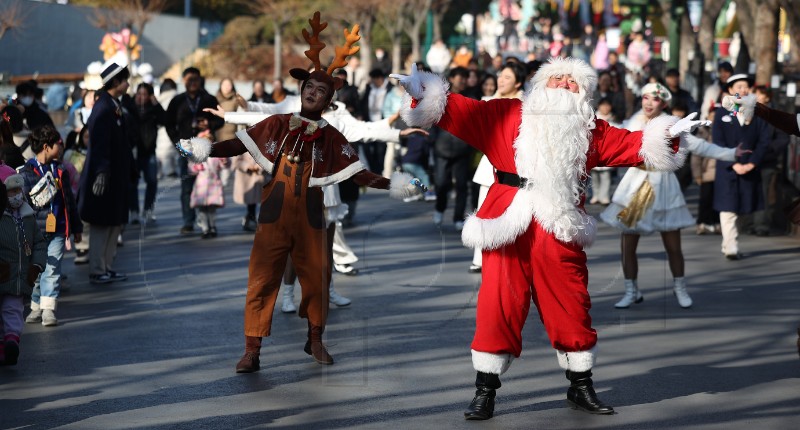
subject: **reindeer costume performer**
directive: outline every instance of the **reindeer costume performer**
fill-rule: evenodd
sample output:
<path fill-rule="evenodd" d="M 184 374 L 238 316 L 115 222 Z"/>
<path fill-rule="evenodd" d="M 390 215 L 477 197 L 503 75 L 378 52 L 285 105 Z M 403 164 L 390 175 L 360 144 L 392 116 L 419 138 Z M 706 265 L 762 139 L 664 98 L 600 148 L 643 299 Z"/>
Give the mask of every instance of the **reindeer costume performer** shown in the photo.
<path fill-rule="evenodd" d="M 591 244 L 595 234 L 595 222 L 583 209 L 587 172 L 597 166 L 635 166 L 643 164 L 659 169 L 674 170 L 684 161 L 676 152 L 679 142 L 678 135 L 696 125 L 689 117 L 679 121 L 674 116 L 651 121 L 642 133 L 613 128 L 607 122 L 595 118 L 589 99 L 596 82 L 596 72 L 585 62 L 575 59 L 556 58 L 539 68 L 523 100 L 501 99 L 478 101 L 448 92 L 448 84 L 436 75 L 418 72 L 413 66 L 411 76 L 393 75 L 408 91 L 401 114 L 408 124 L 423 127 L 435 124 L 483 152 L 496 169 L 495 181 L 479 211 L 467 219 L 462 234 L 464 245 L 483 249 L 483 276 L 477 303 L 476 329 L 472 345 L 473 365 L 477 372 L 475 396 L 464 415 L 468 419 L 490 419 L 493 415 L 496 390 L 501 385 L 499 377 L 521 353 L 522 329 L 533 298 L 561 366 L 571 382 L 566 398 L 572 407 L 599 414 L 613 413 L 613 409 L 598 400 L 592 387 L 591 372 L 595 359 L 596 332 L 591 326 L 586 257 L 583 248 Z"/>
<path fill-rule="evenodd" d="M 331 277 L 330 255 L 327 235 L 333 233 L 326 226 L 321 187 L 339 182 L 352 177 L 357 184 L 382 189 L 389 189 L 392 197 L 400 198 L 420 192 L 409 175 L 397 174 L 390 180 L 369 172 L 359 160 L 356 152 L 342 135 L 321 118 L 321 114 L 330 103 L 335 90 L 343 86 L 341 80 L 330 75 L 335 69 L 344 65 L 347 56 L 356 53 L 359 48 L 351 46 L 359 39 L 357 26 L 350 32 L 345 28 L 346 45 L 336 48 L 336 59 L 327 71 L 320 69 L 319 53 L 326 45 L 319 40 L 319 33 L 327 26 L 317 11 L 309 22 L 313 32 L 302 31 L 311 48 L 306 54 L 316 67 L 311 73 L 301 69 L 291 69 L 290 74 L 302 82 L 302 107 L 299 114 L 274 115 L 236 134 L 236 138 L 212 144 L 204 139 L 181 140 L 178 150 L 198 162 L 210 157 L 231 157 L 248 151 L 259 165 L 272 175 L 272 180 L 263 188 L 261 210 L 250 259 L 244 323 L 245 353 L 235 368 L 239 374 L 260 370 L 259 357 L 262 337 L 270 335 L 272 316 L 287 258 L 291 254 L 302 288 L 302 298 L 299 308 L 299 316 L 308 319 L 308 338 L 304 350 L 320 364 L 333 364 L 333 359 L 328 353 L 322 341 L 328 310 L 328 287 Z"/>

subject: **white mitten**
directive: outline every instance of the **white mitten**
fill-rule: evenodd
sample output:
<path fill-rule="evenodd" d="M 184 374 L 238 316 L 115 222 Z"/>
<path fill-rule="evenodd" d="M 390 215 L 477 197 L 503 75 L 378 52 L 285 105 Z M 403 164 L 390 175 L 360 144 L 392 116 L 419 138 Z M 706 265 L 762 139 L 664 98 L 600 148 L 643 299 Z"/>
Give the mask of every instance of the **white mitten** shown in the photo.
<path fill-rule="evenodd" d="M 674 124 L 668 131 L 671 138 L 679 137 L 683 133 L 689 133 L 698 127 L 703 125 L 707 126 L 710 125 L 710 121 L 694 120 L 698 113 L 694 112 L 681 119 Z"/>
<path fill-rule="evenodd" d="M 390 74 L 389 77 L 398 80 L 399 85 L 405 88 L 405 89 L 412 98 L 419 100 L 423 97 L 424 88 L 422 85 L 420 74 L 418 71 L 416 64 L 412 63 L 410 75 L 396 74 Z"/>
<path fill-rule="evenodd" d="M 191 139 L 182 139 L 175 145 L 177 150 L 181 156 L 188 158 L 193 161 L 199 163 L 206 161 L 211 151 L 211 143 L 208 139 L 195 137 Z"/>
<path fill-rule="evenodd" d="M 743 97 L 732 96 L 728 95 L 723 97 L 722 102 L 722 107 L 731 112 L 736 111 L 737 104 L 738 106 L 738 115 L 742 115 L 744 117 L 745 123 L 750 123 L 754 114 L 757 99 L 754 93 Z"/>
<path fill-rule="evenodd" d="M 427 189 L 418 178 L 414 178 L 409 174 L 405 172 L 395 172 L 391 174 L 390 183 L 390 197 L 397 199 L 400 199 L 417 195 L 422 193 L 427 190 Z"/>

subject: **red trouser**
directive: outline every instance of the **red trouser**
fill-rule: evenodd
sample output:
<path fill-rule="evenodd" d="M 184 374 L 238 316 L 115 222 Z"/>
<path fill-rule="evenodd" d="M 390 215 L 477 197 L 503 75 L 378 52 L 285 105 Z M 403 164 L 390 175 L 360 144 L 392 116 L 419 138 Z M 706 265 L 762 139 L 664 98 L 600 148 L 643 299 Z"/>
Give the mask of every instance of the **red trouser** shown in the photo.
<path fill-rule="evenodd" d="M 592 327 L 589 312 L 591 305 L 587 288 L 588 276 L 585 253 L 580 245 L 562 243 L 543 230 L 534 219 L 526 232 L 519 236 L 515 242 L 499 249 L 483 251 L 482 282 L 478 297 L 475 335 L 472 344 L 472 350 L 494 354 L 511 354 L 518 358 L 521 352 L 522 330 L 533 299 L 554 348 L 566 352 L 587 351 L 597 343 L 597 333 Z"/>

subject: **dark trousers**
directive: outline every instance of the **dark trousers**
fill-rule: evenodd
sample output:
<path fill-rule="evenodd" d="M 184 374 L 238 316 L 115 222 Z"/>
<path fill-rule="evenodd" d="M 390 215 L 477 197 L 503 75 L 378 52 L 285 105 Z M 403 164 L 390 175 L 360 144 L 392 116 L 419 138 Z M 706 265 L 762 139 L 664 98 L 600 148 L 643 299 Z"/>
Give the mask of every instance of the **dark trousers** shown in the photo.
<path fill-rule="evenodd" d="M 384 165 L 384 159 L 386 154 L 387 146 L 385 142 L 381 141 L 376 141 L 371 143 L 362 145 L 361 147 L 365 154 L 368 167 L 371 172 L 379 174 L 382 174 Z"/>
<path fill-rule="evenodd" d="M 190 198 L 196 178 L 196 176 L 190 175 L 188 171 L 188 160 L 181 156 L 178 160 L 179 173 L 181 180 L 181 192 L 180 196 L 183 221 L 183 227 L 193 227 L 196 219 L 195 209 L 190 206 Z"/>
<path fill-rule="evenodd" d="M 715 225 L 720 223 L 719 212 L 713 209 L 714 191 L 714 182 L 702 182 L 700 185 L 700 192 L 699 197 L 697 222 L 698 224 Z"/>
<path fill-rule="evenodd" d="M 137 160 L 138 168 L 146 184 L 144 204 L 144 210 L 147 211 L 153 209 L 157 191 L 158 177 L 158 166 L 155 154 L 154 155 Z M 130 199 L 130 203 L 129 207 L 130 211 L 138 213 L 140 209 L 138 197 L 138 179 L 135 181 L 131 181 Z"/>
<path fill-rule="evenodd" d="M 774 166 L 761 166 L 759 169 L 761 173 L 761 181 L 762 191 L 764 198 L 764 209 L 753 213 L 754 230 L 759 233 L 769 234 L 773 223 L 774 213 L 777 197 L 777 185 L 779 181 L 779 170 Z"/>
<path fill-rule="evenodd" d="M 448 194 L 452 190 L 454 181 L 455 183 L 456 198 L 453 217 L 453 222 L 464 221 L 464 215 L 466 207 L 468 188 L 469 173 L 471 157 L 469 156 L 455 158 L 447 158 L 437 157 L 435 164 L 436 211 L 440 212 L 444 212 L 447 207 Z"/>

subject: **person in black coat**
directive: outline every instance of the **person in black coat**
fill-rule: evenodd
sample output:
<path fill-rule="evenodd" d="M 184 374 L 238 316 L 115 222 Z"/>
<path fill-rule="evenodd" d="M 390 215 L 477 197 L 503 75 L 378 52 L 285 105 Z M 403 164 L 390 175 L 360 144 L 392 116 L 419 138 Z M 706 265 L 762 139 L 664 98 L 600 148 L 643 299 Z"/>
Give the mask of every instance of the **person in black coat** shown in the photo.
<path fill-rule="evenodd" d="M 128 197 L 132 168 L 131 151 L 121 104 L 119 98 L 128 90 L 130 73 L 127 68 L 113 63 L 101 73 L 103 85 L 87 124 L 89 131 L 90 143 L 80 181 L 78 207 L 81 219 L 90 224 L 89 260 L 90 264 L 90 282 L 100 284 L 128 279 L 125 275 L 112 270 L 113 261 L 116 254 L 116 242 L 123 225 L 128 222 Z"/>
<path fill-rule="evenodd" d="M 37 87 L 30 82 L 24 82 L 16 86 L 17 99 L 16 103 L 23 107 L 23 118 L 29 130 L 33 130 L 44 125 L 54 125 L 49 115 L 36 101 L 36 97 Z"/>
<path fill-rule="evenodd" d="M 127 107 L 128 114 L 131 118 L 135 128 L 130 133 L 132 137 L 131 141 L 132 147 L 136 149 L 136 155 L 135 166 L 138 173 L 136 180 L 132 182 L 130 201 L 131 222 L 135 224 L 139 222 L 140 216 L 148 221 L 154 221 L 153 209 L 157 190 L 158 178 L 158 165 L 155 153 L 158 130 L 164 123 L 165 112 L 155 97 L 153 85 L 142 83 L 138 85 L 136 94 Z M 146 185 L 143 213 L 139 214 L 138 185 L 138 178 L 140 174 L 144 178 Z"/>
<path fill-rule="evenodd" d="M 173 143 L 177 143 L 182 139 L 190 139 L 197 136 L 200 131 L 198 127 L 200 117 L 203 116 L 203 109 L 207 108 L 216 109 L 218 103 L 216 98 L 204 91 L 202 84 L 203 80 L 199 70 L 194 67 L 189 67 L 183 71 L 183 76 L 186 92 L 179 94 L 172 99 L 167 109 L 164 123 L 166 131 Z M 178 162 L 179 173 L 181 178 L 181 193 L 180 197 L 183 217 L 183 226 L 180 230 L 181 234 L 188 234 L 194 231 L 196 216 L 195 210 L 190 206 L 190 198 L 196 177 L 188 174 L 188 163 L 186 157 L 179 157 Z M 209 119 L 209 127 L 212 133 L 224 125 L 224 120 L 212 115 Z"/>
<path fill-rule="evenodd" d="M 735 260 L 740 258 L 738 243 L 738 231 L 736 225 L 738 215 L 750 214 L 763 208 L 765 198 L 762 194 L 760 166 L 768 149 L 770 142 L 770 127 L 765 121 L 757 117 L 752 118 L 749 123 L 744 115 L 730 115 L 728 111 L 721 107 L 716 109 L 712 130 L 713 143 L 728 148 L 740 147 L 753 152 L 739 157 L 736 162 L 717 161 L 714 186 L 714 209 L 720 212 L 720 221 L 722 229 L 722 252 L 728 259 Z M 745 74 L 734 74 L 728 80 L 726 84 L 728 94 L 746 96 L 750 93 L 751 79 Z"/>

